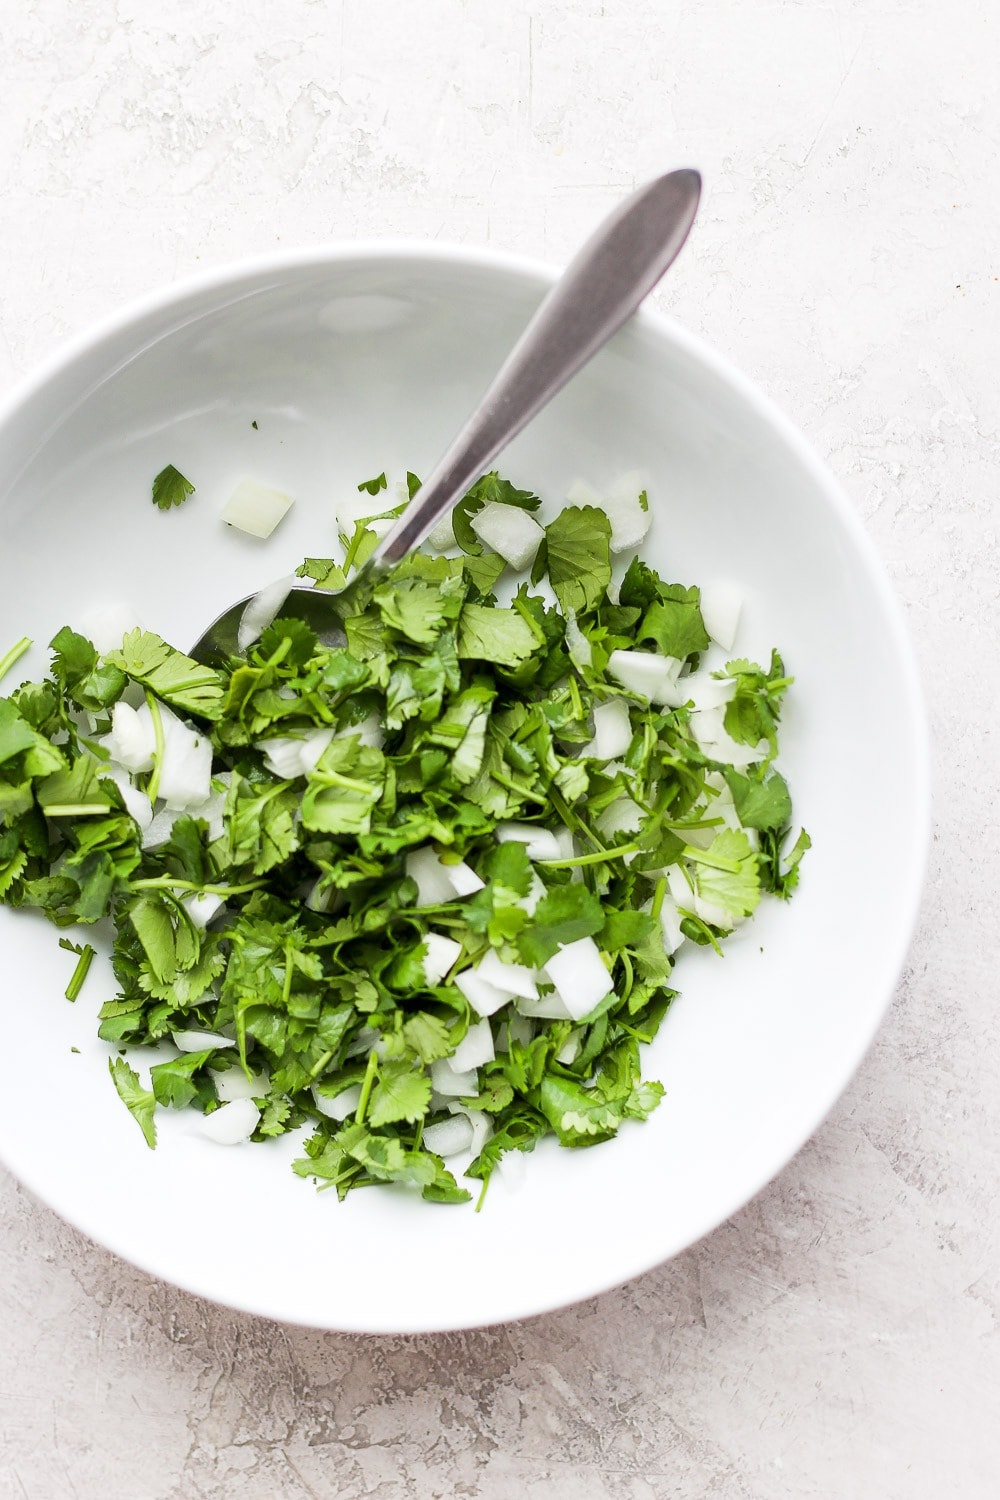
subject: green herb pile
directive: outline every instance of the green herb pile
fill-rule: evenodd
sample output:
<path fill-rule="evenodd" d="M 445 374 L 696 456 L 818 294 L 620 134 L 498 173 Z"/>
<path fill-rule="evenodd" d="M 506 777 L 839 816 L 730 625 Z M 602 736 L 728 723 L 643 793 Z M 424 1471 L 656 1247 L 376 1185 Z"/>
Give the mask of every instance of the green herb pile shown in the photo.
<path fill-rule="evenodd" d="M 531 577 L 503 607 L 494 594 L 506 564 L 477 541 L 468 521 L 487 500 L 534 510 L 537 498 L 487 475 L 455 515 L 461 557 L 413 554 L 359 600 L 345 623 L 347 645 L 327 650 L 301 621 L 277 619 L 245 656 L 213 671 L 138 629 L 105 655 L 68 627 L 53 638 L 51 676 L 0 699 L 0 898 L 15 909 L 38 908 L 56 925 L 106 924 L 118 992 L 100 1007 L 100 1036 L 120 1052 L 204 1031 L 205 1046 L 152 1066 L 148 1091 L 123 1054 L 110 1064 L 116 1088 L 153 1146 L 157 1107 L 217 1111 L 236 1072 L 255 1090 L 255 1141 L 310 1127 L 296 1172 L 337 1188 L 400 1182 L 441 1203 L 469 1198 L 423 1133 L 464 1111 L 483 1142 L 465 1174 L 485 1185 L 504 1152 L 527 1151 L 550 1132 L 566 1147 L 592 1146 L 653 1111 L 664 1090 L 641 1076 L 641 1046 L 655 1036 L 674 995 L 664 916 L 669 909 L 687 939 L 716 947 L 766 892 L 791 894 L 807 836 L 783 856 L 792 813 L 787 784 L 773 766 L 786 674 L 777 653 L 766 667 L 732 660 L 716 675 L 732 683 L 723 721 L 732 743 L 760 748 L 739 770 L 705 752 L 694 733 L 692 706 L 654 706 L 607 671 L 616 649 L 683 659 L 689 673 L 709 646 L 696 589 L 665 582 L 637 559 L 612 591 L 608 518 L 595 506 L 568 507 L 546 528 Z M 147 707 L 158 733 L 153 768 L 130 779 L 157 809 L 166 710 L 211 741 L 211 802 L 171 818 L 167 836 L 151 847 L 110 770 L 108 738 L 118 703 Z M 510 998 L 488 1018 L 494 1056 L 474 1070 L 469 1094 L 441 1093 L 440 1068 L 481 1020 L 455 979 L 490 954 L 534 973 L 541 1005 Z M 592 938 L 614 988 L 580 1020 L 538 1015 L 554 992 L 544 967 L 567 945 Z M 476 889 L 421 905 L 411 856 L 430 849 L 439 867 L 472 870 Z M 266 742 L 301 738 L 333 730 L 312 770 L 281 776 L 265 759 Z M 593 710 L 616 699 L 627 705 L 629 744 L 614 761 L 595 756 Z M 559 858 L 530 858 L 524 830 L 501 843 L 496 828 L 509 822 L 559 832 Z M 427 956 L 441 936 L 459 945 L 446 973 L 428 981 Z M 312 558 L 300 570 L 323 588 L 341 584 L 340 566 Z M 345 542 L 357 566 L 375 543 L 364 521 Z M 79 993 L 94 947 L 63 942 L 80 956 L 68 995 Z M 216 897 L 223 903 L 203 926 L 196 904 Z M 354 1102 L 345 1119 L 331 1118 L 340 1095 Z"/>

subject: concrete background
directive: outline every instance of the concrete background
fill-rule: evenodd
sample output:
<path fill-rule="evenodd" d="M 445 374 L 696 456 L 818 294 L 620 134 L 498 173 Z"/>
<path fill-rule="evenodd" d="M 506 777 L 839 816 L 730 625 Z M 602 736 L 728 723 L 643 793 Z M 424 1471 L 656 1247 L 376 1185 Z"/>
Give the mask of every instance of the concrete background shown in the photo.
<path fill-rule="evenodd" d="M 714 1500 L 926 1500 L 996 1494 L 998 1365 L 997 892 L 997 656 L 998 13 L 989 0 L 606 0 L 509 0 L 501 7 L 451 0 L 0 0 L 4 86 L 0 94 L 0 384 L 7 386 L 64 337 L 147 288 L 250 251 L 359 235 L 406 234 L 505 247 L 561 261 L 625 189 L 669 165 L 698 164 L 709 196 L 691 243 L 657 300 L 743 366 L 799 423 L 849 489 L 904 600 L 925 676 L 936 747 L 936 833 L 920 928 L 893 1007 L 870 1055 L 832 1117 L 775 1183 L 701 1245 L 616 1293 L 529 1323 L 464 1335 L 376 1340 L 317 1334 L 236 1316 L 155 1282 L 93 1246 L 0 1175 L 0 1495 L 5 1500 L 199 1500 L 449 1496 Z M 892 881 L 894 851 L 859 829 L 859 857 L 879 860 Z"/>

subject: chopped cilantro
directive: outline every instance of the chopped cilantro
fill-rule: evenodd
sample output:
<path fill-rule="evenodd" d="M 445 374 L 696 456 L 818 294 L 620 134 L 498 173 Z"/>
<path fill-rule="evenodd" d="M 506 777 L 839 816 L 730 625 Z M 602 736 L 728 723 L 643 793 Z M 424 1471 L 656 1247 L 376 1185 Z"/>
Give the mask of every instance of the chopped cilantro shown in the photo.
<path fill-rule="evenodd" d="M 470 1199 L 432 1146 L 463 1112 L 478 1143 L 465 1175 L 486 1187 L 507 1152 L 530 1152 L 546 1134 L 575 1150 L 609 1140 L 659 1106 L 664 1089 L 642 1076 L 642 1052 L 671 1006 L 676 935 L 716 949 L 768 892 L 786 900 L 796 889 L 809 835 L 791 833 L 791 791 L 774 764 L 782 701 L 791 681 L 777 652 L 766 667 L 739 658 L 726 663 L 725 731 L 750 752 L 737 767 L 717 761 L 719 742 L 697 740 L 697 711 L 653 705 L 606 670 L 613 652 L 650 653 L 683 662 L 682 686 L 710 648 L 697 589 L 665 581 L 635 558 L 612 600 L 608 517 L 593 506 L 569 506 L 546 526 L 530 583 L 498 603 L 504 562 L 476 537 L 470 521 L 489 502 L 536 510 L 540 499 L 491 472 L 477 482 L 453 512 L 460 557 L 411 556 L 352 600 L 344 645 L 326 648 L 300 619 L 275 620 L 246 654 L 212 671 L 150 632 L 134 630 L 108 654 L 68 627 L 53 637 L 51 675 L 0 698 L 0 902 L 41 911 L 58 927 L 109 920 L 117 993 L 99 1007 L 99 1037 L 116 1049 L 154 1047 L 180 1031 L 206 1038 L 204 1047 L 152 1065 L 148 1090 L 123 1055 L 108 1060 L 114 1087 L 153 1148 L 157 1108 L 218 1109 L 231 1068 L 257 1081 L 255 1142 L 310 1128 L 293 1170 L 343 1197 L 356 1186 L 395 1183 L 439 1204 Z M 211 789 L 152 843 L 129 809 L 162 808 L 170 707 L 211 747 Z M 298 572 L 320 588 L 340 590 L 378 542 L 373 522 L 399 514 L 398 506 L 354 522 L 340 559 L 306 558 Z M 143 705 L 153 744 L 122 749 L 129 712 L 111 734 L 117 704 Z M 77 999 L 99 945 L 60 940 L 78 958 L 65 995 Z M 180 504 L 192 487 L 172 468 L 153 482 L 157 505 Z M 595 724 L 602 713 L 619 743 L 618 760 L 596 754 Z M 385 472 L 358 486 L 373 497 L 389 487 Z M 2 675 L 30 644 L 23 639 L 0 659 Z"/>

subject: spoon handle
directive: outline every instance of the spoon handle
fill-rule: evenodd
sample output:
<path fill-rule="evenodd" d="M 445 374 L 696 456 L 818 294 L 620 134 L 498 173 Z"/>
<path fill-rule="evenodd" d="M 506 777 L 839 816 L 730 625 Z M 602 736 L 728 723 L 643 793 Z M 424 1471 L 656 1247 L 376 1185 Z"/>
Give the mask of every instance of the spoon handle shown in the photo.
<path fill-rule="evenodd" d="M 698 206 L 701 180 L 697 170 L 684 169 L 662 176 L 638 190 L 612 212 L 581 249 L 543 301 L 472 416 L 399 520 L 374 551 L 365 571 L 382 572 L 420 544 L 437 521 L 488 468 L 491 461 L 617 331 L 657 283 L 684 245 Z"/>

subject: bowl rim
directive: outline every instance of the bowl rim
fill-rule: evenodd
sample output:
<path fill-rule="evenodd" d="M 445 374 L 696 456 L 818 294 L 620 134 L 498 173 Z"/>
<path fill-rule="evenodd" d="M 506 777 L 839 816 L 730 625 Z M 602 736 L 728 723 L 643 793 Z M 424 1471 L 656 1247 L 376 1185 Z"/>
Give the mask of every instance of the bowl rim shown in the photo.
<path fill-rule="evenodd" d="M 313 1323 L 300 1325 L 361 1333 L 408 1334 L 484 1327 L 539 1316 L 613 1289 L 692 1248 L 751 1201 L 786 1167 L 821 1126 L 856 1075 L 890 1006 L 916 932 L 929 856 L 932 827 L 930 731 L 920 671 L 903 610 L 881 556 L 843 486 L 790 417 L 726 356 L 667 314 L 645 303 L 633 318 L 709 372 L 775 434 L 798 461 L 844 528 L 877 599 L 890 634 L 911 729 L 911 770 L 915 786 L 913 859 L 896 879 L 904 894 L 886 972 L 894 976 L 871 1011 L 871 1020 L 850 1069 L 832 1092 L 817 1100 L 807 1128 L 760 1167 L 754 1188 L 716 1211 L 695 1236 L 652 1262 L 644 1255 L 573 1291 L 565 1301 L 540 1305 L 527 1298 L 520 1310 L 476 1323 L 416 1320 L 404 1329 L 372 1329 L 361 1323 Z M 560 275 L 562 267 L 552 262 L 494 248 L 408 237 L 384 237 L 323 242 L 229 260 L 140 294 L 67 337 L 15 381 L 0 399 L 0 431 L 52 381 L 129 329 L 214 292 L 251 295 L 271 278 L 353 262 L 407 262 L 466 265 L 536 283 L 542 296 Z M 104 1247 L 152 1275 L 220 1305 L 234 1307 L 190 1280 L 176 1280 L 147 1258 L 138 1259 L 89 1226 L 50 1204 L 42 1186 L 27 1181 L 25 1185 L 58 1214 Z M 263 1299 L 238 1311 L 289 1323 L 294 1321 Z"/>

